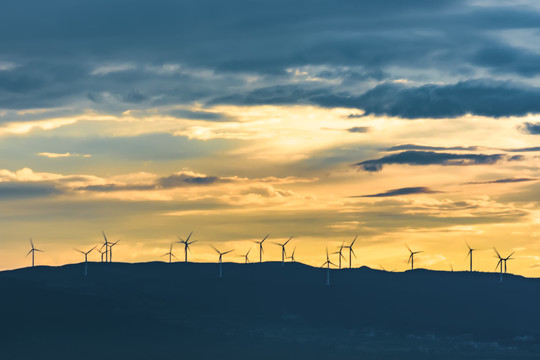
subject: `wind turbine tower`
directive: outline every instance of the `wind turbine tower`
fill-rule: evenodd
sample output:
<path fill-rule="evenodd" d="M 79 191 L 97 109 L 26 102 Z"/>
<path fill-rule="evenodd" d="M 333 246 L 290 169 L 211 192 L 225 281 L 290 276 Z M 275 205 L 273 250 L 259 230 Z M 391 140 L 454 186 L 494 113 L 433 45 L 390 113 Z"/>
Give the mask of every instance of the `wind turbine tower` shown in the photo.
<path fill-rule="evenodd" d="M 411 270 L 414 270 L 414 255 L 420 253 L 424 252 L 422 251 L 418 251 L 414 252 L 410 249 L 408 245 L 406 245 L 407 249 L 409 250 L 410 254 L 408 261 L 408 263 L 411 263 Z"/>
<path fill-rule="evenodd" d="M 234 250 L 230 250 L 225 252 L 221 252 L 212 245 L 211 246 L 219 255 L 219 278 L 222 278 L 222 261 L 223 255 L 224 255 L 233 251 Z"/>
<path fill-rule="evenodd" d="M 339 266 L 338 266 L 340 270 L 342 267 L 342 257 L 345 261 L 346 260 L 343 254 L 344 245 L 343 242 L 339 250 L 340 251 L 338 251 L 332 254 L 338 254 L 339 260 L 338 262 Z"/>
<path fill-rule="evenodd" d="M 108 256 L 109 252 L 109 248 L 110 242 L 108 242 L 108 240 L 104 232 L 105 231 L 102 231 L 103 239 L 104 237 L 104 242 L 100 249 L 100 250 L 104 248 L 102 247 L 105 247 L 105 262 L 107 262 L 109 261 Z"/>
<path fill-rule="evenodd" d="M 242 256 L 245 260 L 245 264 L 246 264 L 250 263 L 249 256 L 249 254 L 251 250 L 251 247 L 247 252 L 246 254 L 242 255 Z"/>
<path fill-rule="evenodd" d="M 268 234 L 260 241 L 255 241 L 255 243 L 259 244 L 260 259 L 260 263 L 262 263 L 262 256 L 264 252 L 263 249 L 263 243 L 269 236 L 269 234 Z"/>
<path fill-rule="evenodd" d="M 344 246 L 345 249 L 349 249 L 349 268 L 353 267 L 352 266 L 352 256 L 354 255 L 355 259 L 356 257 L 356 256 L 353 249 L 353 246 L 358 236 L 357 234 L 354 239 L 349 246 Z"/>
<path fill-rule="evenodd" d="M 286 255 L 286 251 L 285 246 L 290 242 L 293 237 L 291 236 L 286 242 L 282 244 L 280 243 L 274 242 L 275 245 L 281 246 L 282 249 L 281 254 L 282 260 L 282 264 L 283 266 L 285 261 Z"/>
<path fill-rule="evenodd" d="M 169 252 L 162 255 L 163 256 L 167 256 L 168 254 L 169 258 L 169 264 L 172 263 L 172 258 L 173 256 L 176 260 L 177 259 L 175 255 L 172 252 L 173 246 L 173 242 L 171 242 L 170 249 L 170 251 Z"/>
<path fill-rule="evenodd" d="M 190 254 L 191 252 L 189 246 L 194 243 L 198 241 L 196 240 L 189 241 L 193 233 L 192 231 L 188 236 L 186 240 L 183 239 L 179 236 L 177 236 L 180 241 L 178 243 L 184 244 L 185 260 L 186 264 L 188 260 L 188 250 Z"/>
<path fill-rule="evenodd" d="M 322 264 L 321 268 L 322 267 L 327 266 L 327 286 L 330 285 L 330 265 L 336 266 L 334 263 L 330 261 L 329 257 L 328 248 L 326 248 L 326 262 Z"/>
<path fill-rule="evenodd" d="M 466 244 L 469 250 L 466 258 L 469 257 L 470 263 L 470 272 L 474 271 L 473 270 L 473 252 L 477 250 L 470 247 L 470 246 L 466 241 Z"/>
<path fill-rule="evenodd" d="M 295 247 L 292 252 L 291 256 L 287 258 L 291 259 L 291 262 L 296 262 L 294 257 L 295 253 L 296 247 Z"/>
<path fill-rule="evenodd" d="M 32 267 L 34 267 L 35 261 L 34 263 L 35 254 L 36 250 L 38 252 L 45 252 L 41 250 L 34 247 L 34 245 L 32 240 L 30 237 L 31 250 L 27 253 L 26 257 L 27 256 L 30 254 L 32 254 Z"/>
<path fill-rule="evenodd" d="M 84 272 L 85 277 L 87 277 L 88 262 L 87 259 L 88 254 L 93 251 L 96 247 L 95 245 L 94 247 L 90 249 L 90 250 L 86 252 L 77 249 L 73 249 L 78 252 L 79 252 L 84 255 L 85 259 L 85 263 Z"/>
<path fill-rule="evenodd" d="M 112 262 L 112 254 L 113 254 L 112 252 L 113 246 L 117 245 L 120 240 L 117 240 L 117 241 L 113 243 L 109 243 L 109 254 L 110 252 L 109 258 L 109 262 Z"/>

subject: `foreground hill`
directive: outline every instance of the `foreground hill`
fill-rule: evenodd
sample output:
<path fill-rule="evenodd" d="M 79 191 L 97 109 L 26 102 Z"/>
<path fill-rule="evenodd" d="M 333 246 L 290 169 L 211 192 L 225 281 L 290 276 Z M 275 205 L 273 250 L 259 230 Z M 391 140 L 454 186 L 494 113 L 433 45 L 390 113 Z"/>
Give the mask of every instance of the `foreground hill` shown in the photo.
<path fill-rule="evenodd" d="M 84 264 L 20 269 L 0 273 L 0 301 L 1 351 L 7 359 L 76 359 L 149 359 L 211 359 L 219 357 L 226 359 L 335 359 L 454 359 L 458 358 L 491 359 L 537 359 L 540 352 L 540 280 L 507 275 L 502 283 L 498 274 L 417 270 L 398 274 L 364 268 L 331 271 L 331 286 L 326 286 L 326 270 L 295 263 L 223 264 L 224 278 L 218 279 L 218 264 L 153 262 L 133 264 L 117 263 L 89 263 L 89 277 L 83 277 Z"/>

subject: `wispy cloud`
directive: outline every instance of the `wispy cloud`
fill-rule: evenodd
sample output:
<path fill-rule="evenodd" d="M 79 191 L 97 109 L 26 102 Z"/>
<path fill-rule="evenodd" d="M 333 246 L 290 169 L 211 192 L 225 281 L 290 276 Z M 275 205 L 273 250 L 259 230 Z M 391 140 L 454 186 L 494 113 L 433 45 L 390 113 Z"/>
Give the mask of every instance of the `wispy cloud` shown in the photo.
<path fill-rule="evenodd" d="M 501 179 L 482 181 L 477 181 L 464 183 L 467 184 L 493 184 L 510 183 L 514 183 L 527 182 L 540 180 L 537 178 L 504 178 L 506 179 Z"/>
<path fill-rule="evenodd" d="M 130 63 L 124 63 L 120 64 L 115 64 L 103 65 L 99 66 L 92 71 L 90 75 L 106 75 L 111 73 L 120 72 L 131 70 L 133 70 L 137 67 L 134 64 Z"/>
<path fill-rule="evenodd" d="M 406 187 L 404 188 L 395 189 L 389 190 L 381 193 L 365 195 L 350 196 L 353 197 L 388 197 L 408 195 L 419 194 L 432 194 L 439 193 L 439 191 L 434 191 L 429 188 L 425 187 Z"/>
<path fill-rule="evenodd" d="M 88 158 L 92 156 L 88 154 L 80 154 L 67 152 L 65 153 L 57 153 L 45 152 L 41 152 L 36 155 L 51 158 L 60 158 L 75 157 L 79 157 Z"/>
<path fill-rule="evenodd" d="M 368 160 L 354 164 L 366 171 L 373 172 L 382 170 L 383 165 L 394 164 L 422 165 L 463 166 L 493 164 L 505 158 L 502 154 L 493 154 L 489 155 L 483 154 L 461 154 L 427 151 L 411 151 L 388 155 L 378 159 Z"/>

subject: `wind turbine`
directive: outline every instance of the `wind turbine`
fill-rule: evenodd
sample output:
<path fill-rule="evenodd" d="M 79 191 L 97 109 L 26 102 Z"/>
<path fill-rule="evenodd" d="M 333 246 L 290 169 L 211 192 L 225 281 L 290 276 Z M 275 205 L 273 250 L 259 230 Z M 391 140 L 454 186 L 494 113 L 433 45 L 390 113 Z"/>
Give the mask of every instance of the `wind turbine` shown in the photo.
<path fill-rule="evenodd" d="M 474 271 L 473 270 L 473 251 L 474 251 L 478 250 L 476 249 L 471 248 L 469 244 L 466 241 L 466 244 L 469 250 L 466 257 L 466 260 L 468 256 L 470 259 L 470 272 Z"/>
<path fill-rule="evenodd" d="M 247 252 L 246 254 L 242 255 L 241 255 L 245 260 L 245 264 L 246 264 L 250 263 L 249 256 L 249 254 L 252 248 L 250 248 Z"/>
<path fill-rule="evenodd" d="M 422 251 L 418 251 L 414 252 L 410 249 L 408 245 L 406 245 L 406 246 L 410 253 L 410 255 L 407 263 L 411 263 L 411 270 L 414 270 L 414 255 L 420 253 L 424 252 Z"/>
<path fill-rule="evenodd" d="M 177 235 L 177 236 L 180 241 L 177 242 L 183 244 L 184 244 L 185 260 L 185 262 L 187 262 L 188 256 L 188 251 L 191 253 L 189 246 L 194 243 L 198 241 L 196 240 L 194 240 L 190 242 L 190 239 L 193 233 L 192 231 L 187 238 L 186 240 L 182 239 L 181 237 Z"/>
<path fill-rule="evenodd" d="M 105 247 L 105 262 L 107 262 L 109 261 L 108 256 L 109 246 L 110 242 L 108 242 L 107 238 L 104 232 L 105 231 L 102 231 L 103 239 L 104 237 L 104 242 L 100 249 L 100 250 L 104 248 L 102 247 Z"/>
<path fill-rule="evenodd" d="M 117 240 L 117 241 L 113 243 L 109 243 L 109 250 L 110 254 L 109 258 L 109 262 L 112 262 L 112 253 L 113 255 L 112 250 L 113 246 L 117 245 L 117 243 L 121 240 Z"/>
<path fill-rule="evenodd" d="M 274 242 L 275 245 L 281 246 L 282 250 L 281 252 L 282 260 L 282 265 L 284 265 L 285 260 L 286 256 L 286 252 L 285 247 L 287 244 L 293 237 L 291 236 L 286 242 L 282 244 L 280 243 Z"/>
<path fill-rule="evenodd" d="M 259 244 L 260 256 L 260 263 L 262 263 L 262 256 L 264 252 L 263 249 L 263 243 L 269 236 L 269 234 L 268 234 L 260 241 L 255 241 L 255 243 Z"/>
<path fill-rule="evenodd" d="M 354 255 L 356 259 L 356 256 L 352 248 L 358 236 L 357 234 L 354 239 L 349 246 L 344 246 L 345 249 L 349 249 L 349 268 L 353 267 L 352 266 L 352 255 Z"/>
<path fill-rule="evenodd" d="M 339 254 L 339 269 L 341 269 L 341 260 L 342 258 L 346 260 L 342 252 L 343 252 L 344 246 L 343 242 L 339 250 L 339 251 L 332 253 L 335 254 Z"/>
<path fill-rule="evenodd" d="M 93 251 L 96 247 L 95 245 L 94 247 L 89 250 L 90 251 L 85 252 L 78 249 L 74 249 L 74 250 L 83 254 L 85 258 L 85 272 L 84 270 L 85 277 L 87 276 L 87 272 L 88 264 L 87 257 L 89 253 Z"/>
<path fill-rule="evenodd" d="M 45 252 L 41 250 L 34 247 L 34 245 L 32 240 L 30 237 L 31 249 L 27 254 L 26 256 L 28 256 L 31 252 L 32 256 L 32 267 L 34 267 L 34 260 L 35 252 Z"/>
<path fill-rule="evenodd" d="M 323 263 L 321 267 L 327 266 L 327 285 L 330 285 L 330 265 L 337 266 L 332 262 L 330 261 L 328 252 L 328 248 L 326 248 L 326 259 L 327 259 L 325 263 Z"/>
<path fill-rule="evenodd" d="M 499 260 L 496 266 L 495 271 L 500 265 L 500 272 L 501 280 L 502 282 L 503 267 L 504 265 L 504 272 L 506 275 L 507 271 L 507 261 L 513 259 L 512 256 L 515 252 L 513 252 L 508 256 L 505 258 L 502 257 L 496 249 L 495 247 L 493 248 Z"/>
<path fill-rule="evenodd" d="M 291 259 L 291 262 L 296 262 L 295 258 L 294 257 L 295 252 L 296 248 L 297 247 L 295 247 L 292 252 L 291 256 L 287 258 Z"/>
<path fill-rule="evenodd" d="M 105 250 L 104 252 L 101 248 L 96 250 L 101 254 L 101 262 L 103 262 L 104 254 L 106 254 L 107 251 Z"/>
<path fill-rule="evenodd" d="M 233 251 L 234 250 L 230 250 L 225 252 L 221 252 L 212 245 L 211 246 L 219 255 L 219 277 L 222 278 L 222 259 L 223 255 L 224 255 Z"/>
<path fill-rule="evenodd" d="M 176 260 L 177 259 L 175 255 L 172 253 L 173 245 L 175 243 L 171 242 L 170 249 L 170 251 L 169 252 L 162 255 L 162 256 L 166 256 L 169 255 L 169 263 L 172 263 L 172 258 L 173 256 Z"/>

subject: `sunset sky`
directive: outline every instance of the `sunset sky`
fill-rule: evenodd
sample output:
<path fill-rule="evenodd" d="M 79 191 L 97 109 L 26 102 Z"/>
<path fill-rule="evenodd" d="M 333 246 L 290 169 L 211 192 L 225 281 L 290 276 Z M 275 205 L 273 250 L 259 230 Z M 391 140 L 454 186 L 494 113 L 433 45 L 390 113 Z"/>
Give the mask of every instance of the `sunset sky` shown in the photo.
<path fill-rule="evenodd" d="M 101 242 L 102 229 L 113 240 L 121 239 L 113 259 L 126 262 L 164 260 L 171 243 L 193 231 L 192 261 L 217 261 L 210 244 L 224 250 L 235 249 L 224 261 L 243 261 L 240 255 L 250 250 L 253 262 L 259 257 L 254 242 L 269 234 L 264 260 L 280 260 L 280 248 L 272 243 L 295 237 L 286 250 L 296 249 L 296 260 L 319 267 L 325 260 L 325 246 L 332 252 L 358 235 L 353 264 L 402 271 L 407 269 L 408 248 L 425 251 L 415 257 L 415 266 L 434 269 L 468 270 L 466 240 L 475 250 L 475 270 L 495 271 L 494 245 L 503 256 L 515 251 L 515 259 L 507 264 L 509 272 L 540 277 L 540 5 L 537 1 L 453 1 L 441 0 L 329 1 L 235 0 L 231 1 L 121 0 L 3 0 L 0 15 L 0 270 L 28 266 L 29 237 L 45 252 L 36 254 L 36 264 L 56 265 L 84 260 L 73 248 L 88 249 Z M 179 243 L 174 255 L 183 258 Z M 100 255 L 92 253 L 88 260 L 97 261 Z"/>

